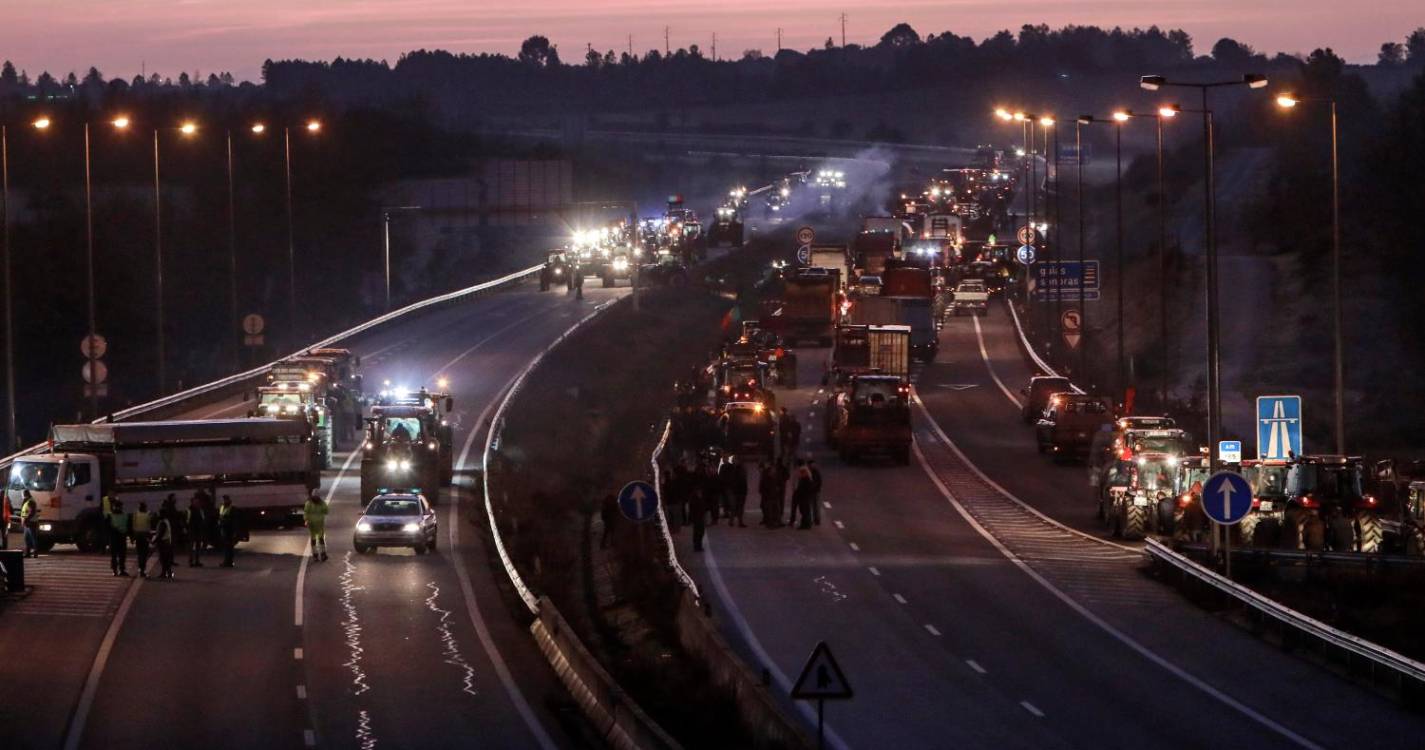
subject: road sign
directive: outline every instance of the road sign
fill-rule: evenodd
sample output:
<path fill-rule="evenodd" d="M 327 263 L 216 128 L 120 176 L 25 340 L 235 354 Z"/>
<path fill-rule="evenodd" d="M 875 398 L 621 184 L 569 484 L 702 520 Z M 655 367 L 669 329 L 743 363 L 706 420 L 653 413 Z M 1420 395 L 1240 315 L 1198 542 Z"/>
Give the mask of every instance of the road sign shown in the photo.
<path fill-rule="evenodd" d="M 1034 246 L 1027 244 L 1023 244 L 1016 251 L 1016 258 L 1022 265 L 1032 265 L 1036 259 L 1036 252 Z"/>
<path fill-rule="evenodd" d="M 1213 475 L 1204 483 L 1202 493 L 1202 506 L 1206 515 L 1216 523 L 1230 525 L 1239 522 L 1250 511 L 1252 500 L 1252 490 L 1247 481 L 1240 475 L 1233 472 L 1222 471 Z"/>
<path fill-rule="evenodd" d="M 1302 398 L 1297 395 L 1275 395 L 1257 397 L 1257 456 L 1259 460 L 1286 460 L 1293 455 L 1303 455 L 1302 420 Z"/>
<path fill-rule="evenodd" d="M 264 345 L 265 337 L 260 334 L 255 335 L 244 335 L 244 344 L 248 346 L 257 347 Z"/>
<path fill-rule="evenodd" d="M 808 226 L 803 226 L 797 229 L 795 237 L 798 245 L 809 246 L 814 242 L 815 237 L 815 233 L 812 227 Z"/>
<path fill-rule="evenodd" d="M 262 333 L 265 328 L 265 319 L 260 315 L 253 313 L 245 316 L 242 321 L 242 328 L 245 333 L 251 336 L 255 336 Z"/>
<path fill-rule="evenodd" d="M 842 700 L 852 698 L 854 693 L 852 689 L 826 643 L 822 641 L 817 644 L 807 661 L 791 692 L 791 698 L 798 700 Z"/>
<path fill-rule="evenodd" d="M 618 505 L 623 515 L 631 521 L 642 523 L 649 520 L 656 515 L 658 503 L 657 491 L 649 483 L 641 481 L 632 481 L 625 485 L 620 492 L 618 498 Z"/>
<path fill-rule="evenodd" d="M 1020 243 L 1026 245 L 1033 244 L 1037 238 L 1037 233 L 1032 226 L 1026 225 L 1021 227 L 1017 231 L 1016 236 Z"/>
<path fill-rule="evenodd" d="M 1076 309 L 1065 309 L 1061 316 L 1061 328 L 1064 341 L 1071 349 L 1077 349 L 1081 341 L 1082 335 L 1082 312 Z"/>
<path fill-rule="evenodd" d="M 808 244 L 802 244 L 798 249 L 796 255 L 798 262 L 803 265 L 810 265 L 811 257 L 811 246 Z"/>
<path fill-rule="evenodd" d="M 988 235 L 985 244 L 991 246 L 997 244 L 997 239 L 996 235 L 992 233 Z"/>
<path fill-rule="evenodd" d="M 1051 301 L 1078 302 L 1082 290 L 1084 301 L 1098 301 L 1100 297 L 1099 274 L 1099 262 L 1095 260 L 1086 260 L 1081 264 L 1077 261 L 1067 261 L 1058 260 L 1040 262 L 1034 266 L 1035 285 L 1034 292 L 1036 301 Z"/>
<path fill-rule="evenodd" d="M 1231 440 L 1224 440 L 1219 442 L 1218 453 L 1218 459 L 1220 463 L 1236 464 L 1240 464 L 1242 459 L 1242 446 L 1241 441 Z"/>
<path fill-rule="evenodd" d="M 103 384 L 107 379 L 107 366 L 101 361 L 97 360 L 93 360 L 83 364 L 81 368 L 82 379 L 87 383 L 92 383 Z"/>
<path fill-rule="evenodd" d="M 81 339 L 80 350 L 83 355 L 86 359 L 99 359 L 105 356 L 107 349 L 107 341 L 104 336 L 97 334 L 92 334 Z"/>
<path fill-rule="evenodd" d="M 109 394 L 109 387 L 107 383 L 101 383 L 97 385 L 85 384 L 83 396 L 87 398 L 94 397 L 107 397 Z"/>

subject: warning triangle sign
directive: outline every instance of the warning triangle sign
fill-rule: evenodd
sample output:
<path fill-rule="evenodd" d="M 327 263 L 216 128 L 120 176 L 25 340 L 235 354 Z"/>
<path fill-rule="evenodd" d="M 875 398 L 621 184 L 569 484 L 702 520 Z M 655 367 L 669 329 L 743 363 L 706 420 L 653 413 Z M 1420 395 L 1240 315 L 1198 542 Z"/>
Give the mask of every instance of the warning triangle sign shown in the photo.
<path fill-rule="evenodd" d="M 791 691 L 791 698 L 799 700 L 828 700 L 849 699 L 853 697 L 853 690 L 833 656 L 827 644 L 823 641 L 817 644 Z"/>

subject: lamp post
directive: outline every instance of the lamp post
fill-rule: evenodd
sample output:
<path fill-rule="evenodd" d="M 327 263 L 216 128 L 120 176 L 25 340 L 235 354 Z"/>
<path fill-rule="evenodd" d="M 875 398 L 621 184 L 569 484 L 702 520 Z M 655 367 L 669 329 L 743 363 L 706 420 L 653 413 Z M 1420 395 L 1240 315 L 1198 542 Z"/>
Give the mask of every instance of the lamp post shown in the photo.
<path fill-rule="evenodd" d="M 1276 104 L 1284 110 L 1289 110 L 1301 103 L 1327 103 L 1329 113 L 1332 198 L 1332 316 L 1333 338 L 1333 389 L 1334 403 L 1333 422 L 1336 454 L 1346 454 L 1344 403 L 1344 373 L 1342 289 L 1342 258 L 1340 238 L 1340 193 L 1338 143 L 1338 122 L 1336 101 L 1332 98 L 1299 99 L 1289 94 L 1278 95 Z"/>
<path fill-rule="evenodd" d="M 1081 133 L 1082 125 L 1086 123 L 1084 117 L 1078 117 L 1075 122 L 1077 220 L 1079 279 L 1078 283 L 1080 332 L 1078 367 L 1078 373 L 1082 375 L 1085 364 L 1085 354 L 1087 347 L 1086 285 L 1085 256 L 1085 232 L 1082 170 L 1084 164 Z"/>
<path fill-rule="evenodd" d="M 1196 88 L 1200 91 L 1204 139 L 1204 218 L 1206 261 L 1208 424 L 1209 470 L 1214 474 L 1219 468 L 1217 445 L 1221 435 L 1220 342 L 1218 291 L 1218 261 L 1215 234 L 1215 199 L 1212 114 L 1209 104 L 1209 89 L 1242 85 L 1255 89 L 1267 86 L 1267 78 L 1259 74 L 1246 74 L 1237 80 L 1197 83 L 1175 82 L 1158 75 L 1141 76 L 1140 85 L 1144 90 L 1157 91 L 1164 87 Z"/>
<path fill-rule="evenodd" d="M 291 144 L 291 126 L 283 126 L 284 179 L 285 195 L 288 273 L 288 313 L 289 335 L 296 336 L 297 307 L 296 299 L 295 241 Z M 321 132 L 323 125 L 318 119 L 309 119 L 301 127 L 310 134 L 315 135 Z M 264 123 L 255 123 L 251 128 L 251 132 L 260 136 L 268 129 Z"/>
<path fill-rule="evenodd" d="M 389 312 L 391 308 L 391 262 L 390 227 L 391 213 L 397 211 L 419 211 L 421 206 L 395 206 L 382 208 L 383 234 L 383 264 L 385 295 L 385 311 Z"/>
<path fill-rule="evenodd" d="M 228 339 L 232 348 L 233 372 L 241 368 L 241 347 L 238 337 L 240 326 L 237 297 L 238 297 L 236 231 L 234 162 L 232 129 L 225 130 L 226 179 L 228 223 L 229 276 L 229 309 L 230 327 L 228 333 Z"/>
<path fill-rule="evenodd" d="M 0 122 L 0 260 L 3 264 L 3 288 L 7 420 L 6 425 L 6 446 L 2 454 L 14 450 L 17 443 L 16 434 L 16 404 L 14 383 L 13 344 L 13 320 L 11 294 L 11 262 L 9 196 L 8 126 Z"/>
<path fill-rule="evenodd" d="M 1115 189 L 1116 222 L 1115 265 L 1116 308 L 1117 318 L 1116 332 L 1117 336 L 1116 345 L 1117 372 L 1115 383 L 1116 396 L 1124 396 L 1127 382 L 1124 317 L 1124 301 L 1125 269 L 1123 247 L 1123 209 L 1121 147 L 1122 126 L 1133 117 L 1128 111 L 1115 111 L 1107 118 L 1084 114 L 1077 119 L 1080 124 L 1111 124 L 1115 126 L 1115 164 L 1116 168 Z"/>
<path fill-rule="evenodd" d="M 99 415 L 98 395 L 99 389 L 95 340 L 96 334 L 96 312 L 92 201 L 90 133 L 89 123 L 85 122 L 83 128 L 84 154 L 84 179 L 86 230 L 86 255 L 88 310 L 87 323 L 86 356 L 90 383 L 88 385 L 92 418 L 97 419 Z"/>
<path fill-rule="evenodd" d="M 1130 116 L 1136 118 L 1151 118 L 1155 120 L 1156 140 L 1156 181 L 1158 224 L 1158 245 L 1159 277 L 1158 281 L 1160 338 L 1160 368 L 1159 401 L 1166 408 L 1168 387 L 1169 329 L 1167 319 L 1167 281 L 1168 269 L 1166 248 L 1167 242 L 1167 214 L 1165 189 L 1164 135 L 1163 126 L 1164 120 L 1174 118 L 1181 110 L 1174 105 L 1161 106 L 1153 114 L 1129 112 Z"/>

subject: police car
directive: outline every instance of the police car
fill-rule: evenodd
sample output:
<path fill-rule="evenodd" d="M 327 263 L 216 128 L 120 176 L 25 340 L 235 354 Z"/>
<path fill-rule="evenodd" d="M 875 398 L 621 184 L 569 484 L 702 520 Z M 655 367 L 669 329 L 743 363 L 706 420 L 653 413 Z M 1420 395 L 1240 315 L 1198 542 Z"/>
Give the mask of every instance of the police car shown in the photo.
<path fill-rule="evenodd" d="M 353 544 L 356 553 L 367 554 L 380 547 L 409 547 L 419 555 L 436 550 L 438 534 L 437 516 L 424 496 L 417 492 L 388 492 L 380 492 L 372 499 L 355 525 Z"/>

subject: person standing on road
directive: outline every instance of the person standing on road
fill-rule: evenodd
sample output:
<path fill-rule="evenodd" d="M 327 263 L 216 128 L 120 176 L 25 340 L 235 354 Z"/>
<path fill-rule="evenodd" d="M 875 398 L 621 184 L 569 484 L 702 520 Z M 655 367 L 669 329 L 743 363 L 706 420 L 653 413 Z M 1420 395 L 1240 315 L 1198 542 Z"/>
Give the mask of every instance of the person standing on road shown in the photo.
<path fill-rule="evenodd" d="M 142 578 L 147 578 L 146 569 L 150 553 L 150 540 L 152 529 L 152 519 L 145 502 L 138 502 L 137 511 L 130 513 L 128 521 L 130 533 L 134 542 L 138 575 Z"/>
<path fill-rule="evenodd" d="M 738 527 L 746 527 L 744 516 L 747 497 L 749 490 L 748 476 L 746 466 L 743 462 L 734 457 L 729 459 L 728 466 L 730 470 L 726 487 L 730 498 L 729 519 L 729 526 L 735 522 Z"/>
<path fill-rule="evenodd" d="M 308 529 L 313 560 L 324 561 L 328 559 L 325 538 L 325 521 L 329 511 L 329 507 L 322 499 L 316 489 L 312 490 L 308 499 L 304 505 L 303 512 L 305 523 Z"/>
<path fill-rule="evenodd" d="M 800 523 L 795 527 L 801 530 L 811 529 L 812 515 L 812 505 L 814 493 L 812 475 L 804 461 L 798 460 L 797 476 L 796 483 L 793 493 L 793 515 L 800 514 Z"/>
<path fill-rule="evenodd" d="M 705 511 L 708 513 L 712 525 L 717 525 L 720 516 L 719 510 L 723 503 L 724 494 L 718 466 L 715 459 L 703 462 L 700 473 L 700 493 L 703 497 Z"/>
<path fill-rule="evenodd" d="M 126 567 L 127 557 L 127 545 L 130 532 L 129 523 L 129 516 L 124 513 L 121 501 L 115 498 L 109 502 L 109 514 L 107 519 L 111 558 L 111 569 L 114 577 L 129 577 Z"/>
<path fill-rule="evenodd" d="M 174 527 L 176 516 L 176 504 L 169 499 L 161 507 L 155 533 L 155 542 L 158 552 L 161 567 L 160 578 L 165 579 L 173 579 L 173 575 L 175 534 Z"/>
<path fill-rule="evenodd" d="M 230 496 L 224 495 L 217 511 L 217 523 L 218 539 L 224 555 L 221 567 L 234 568 L 234 556 L 238 533 L 237 524 L 237 515 L 232 503 Z"/>
<path fill-rule="evenodd" d="M 105 522 L 99 525 L 98 542 L 101 549 L 112 549 L 112 535 L 110 527 L 109 520 L 113 511 L 113 506 L 115 498 L 109 493 L 105 493 L 101 498 L 101 507 L 100 509 L 101 517 Z"/>
<path fill-rule="evenodd" d="M 811 505 L 813 525 L 821 525 L 821 507 L 822 475 L 813 457 L 808 457 L 806 461 L 811 481 Z"/>
<path fill-rule="evenodd" d="M 12 517 L 12 510 L 7 491 L 0 490 L 0 550 L 8 549 L 8 541 L 9 529 Z"/>
<path fill-rule="evenodd" d="M 702 551 L 709 506 L 708 500 L 710 496 L 705 486 L 706 482 L 693 488 L 689 495 L 689 512 L 691 517 L 693 548 L 696 552 Z"/>
<path fill-rule="evenodd" d="M 190 501 L 190 505 L 186 517 L 186 530 L 190 547 L 189 567 L 204 567 L 201 558 L 208 526 L 205 512 L 203 508 L 200 495 L 196 494 Z"/>
<path fill-rule="evenodd" d="M 20 516 L 24 538 L 24 557 L 33 558 L 38 558 L 37 545 L 38 520 L 40 511 L 38 505 L 29 491 L 24 489 L 20 512 Z"/>
<path fill-rule="evenodd" d="M 781 407 L 779 429 L 782 455 L 784 461 L 795 455 L 799 446 L 801 431 L 801 425 L 786 407 Z"/>
<path fill-rule="evenodd" d="M 606 549 L 611 538 L 614 527 L 618 522 L 619 510 L 617 497 L 611 493 L 605 495 L 601 502 L 600 511 L 600 517 L 602 528 L 599 545 L 599 549 Z"/>
<path fill-rule="evenodd" d="M 766 528 L 775 528 L 780 525 L 780 514 L 776 496 L 779 490 L 777 479 L 778 470 L 772 462 L 764 461 L 759 465 L 758 488 L 762 518 L 762 525 Z"/>

